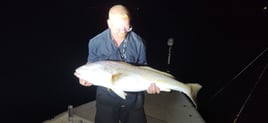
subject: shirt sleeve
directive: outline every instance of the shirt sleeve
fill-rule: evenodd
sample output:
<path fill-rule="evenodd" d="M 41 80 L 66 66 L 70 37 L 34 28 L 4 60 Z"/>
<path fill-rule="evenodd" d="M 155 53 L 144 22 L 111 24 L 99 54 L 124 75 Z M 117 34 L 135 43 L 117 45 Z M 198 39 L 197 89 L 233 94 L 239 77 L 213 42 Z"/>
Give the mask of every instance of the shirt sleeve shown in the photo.
<path fill-rule="evenodd" d="M 97 58 L 96 49 L 97 51 L 96 46 L 96 42 L 93 41 L 95 40 L 89 40 L 88 47 L 88 59 L 87 57 L 88 62 L 93 62 L 97 61 Z"/>

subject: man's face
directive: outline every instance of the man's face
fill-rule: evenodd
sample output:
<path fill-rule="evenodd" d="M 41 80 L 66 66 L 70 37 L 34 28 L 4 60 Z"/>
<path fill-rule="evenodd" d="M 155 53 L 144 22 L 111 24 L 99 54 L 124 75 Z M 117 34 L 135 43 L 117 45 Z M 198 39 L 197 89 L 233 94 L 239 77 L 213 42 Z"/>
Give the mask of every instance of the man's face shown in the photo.
<path fill-rule="evenodd" d="M 120 16 L 122 15 L 118 15 L 116 16 L 111 17 L 113 18 L 109 18 L 108 23 L 109 27 L 111 30 L 112 34 L 118 36 L 120 38 L 125 38 L 125 37 L 130 30 L 131 32 L 131 28 L 129 22 L 130 24 L 130 19 L 128 17 Z"/>

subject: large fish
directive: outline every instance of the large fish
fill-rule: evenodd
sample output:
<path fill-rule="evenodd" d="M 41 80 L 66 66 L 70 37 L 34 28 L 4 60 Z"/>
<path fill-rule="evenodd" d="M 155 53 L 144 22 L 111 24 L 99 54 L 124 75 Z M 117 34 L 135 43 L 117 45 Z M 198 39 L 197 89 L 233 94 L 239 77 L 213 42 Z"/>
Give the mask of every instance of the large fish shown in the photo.
<path fill-rule="evenodd" d="M 148 66 L 137 66 L 129 64 L 124 62 L 114 61 L 98 61 L 96 62 L 88 63 L 79 67 L 75 70 L 76 74 L 75 74 L 78 78 L 83 79 L 97 86 L 102 86 L 110 89 L 113 91 L 119 96 L 124 99 L 125 99 L 127 95 L 125 92 L 134 92 L 143 91 L 147 90 L 149 86 L 154 82 L 158 88 L 159 87 L 161 91 L 166 91 L 168 92 L 172 90 L 178 91 L 183 93 L 188 96 L 188 97 L 196 108 L 196 97 L 198 92 L 202 86 L 197 83 L 184 83 L 177 80 L 170 74 L 153 68 Z"/>

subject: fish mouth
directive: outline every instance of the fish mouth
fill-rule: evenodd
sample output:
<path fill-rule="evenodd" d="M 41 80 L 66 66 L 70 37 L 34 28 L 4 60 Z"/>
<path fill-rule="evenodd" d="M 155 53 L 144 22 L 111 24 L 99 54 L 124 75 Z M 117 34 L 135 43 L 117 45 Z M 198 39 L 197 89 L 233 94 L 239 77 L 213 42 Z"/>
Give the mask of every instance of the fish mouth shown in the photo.
<path fill-rule="evenodd" d="M 78 78 L 82 75 L 77 71 L 75 71 L 74 74 L 74 76 L 78 77 Z"/>

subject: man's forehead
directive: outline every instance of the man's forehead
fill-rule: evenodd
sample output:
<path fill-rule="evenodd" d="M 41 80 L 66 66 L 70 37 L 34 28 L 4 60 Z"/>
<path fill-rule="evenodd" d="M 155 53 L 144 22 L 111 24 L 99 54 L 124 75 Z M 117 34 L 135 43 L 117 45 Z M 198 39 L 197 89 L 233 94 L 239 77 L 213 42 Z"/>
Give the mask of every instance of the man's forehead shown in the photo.
<path fill-rule="evenodd" d="M 129 19 L 128 15 L 126 14 L 110 14 L 109 17 L 109 19 L 123 19 L 124 20 Z"/>
<path fill-rule="evenodd" d="M 112 19 L 112 18 L 129 19 L 129 15 L 128 11 L 124 6 L 120 5 L 115 5 L 117 6 L 114 6 L 110 9 L 109 14 L 109 18 Z"/>

